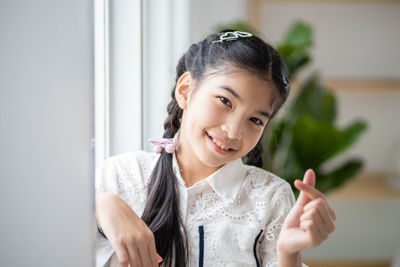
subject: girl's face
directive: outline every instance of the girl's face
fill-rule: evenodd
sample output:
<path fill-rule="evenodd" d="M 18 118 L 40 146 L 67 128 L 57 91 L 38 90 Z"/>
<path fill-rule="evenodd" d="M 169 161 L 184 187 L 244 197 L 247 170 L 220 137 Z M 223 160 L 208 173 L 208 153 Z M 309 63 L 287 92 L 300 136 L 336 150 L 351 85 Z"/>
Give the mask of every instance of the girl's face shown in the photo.
<path fill-rule="evenodd" d="M 188 71 L 178 80 L 175 95 L 179 105 L 184 110 L 182 118 L 179 140 L 180 145 L 179 150 L 184 153 L 183 157 L 188 158 L 198 166 L 211 167 L 219 167 L 233 160 L 243 157 L 254 148 L 260 138 L 272 112 L 273 101 L 276 96 L 276 90 L 272 83 L 265 81 L 247 71 L 238 70 L 227 74 L 217 74 L 211 75 L 204 79 L 198 87 L 194 89 L 192 77 Z"/>

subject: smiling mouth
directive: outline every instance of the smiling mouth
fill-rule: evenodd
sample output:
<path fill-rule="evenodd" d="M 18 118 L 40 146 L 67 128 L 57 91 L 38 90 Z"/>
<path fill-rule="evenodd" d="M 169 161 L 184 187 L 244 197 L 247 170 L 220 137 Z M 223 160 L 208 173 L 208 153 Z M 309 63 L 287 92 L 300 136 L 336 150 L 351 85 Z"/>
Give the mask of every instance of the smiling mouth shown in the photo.
<path fill-rule="evenodd" d="M 223 150 L 228 151 L 233 151 L 233 149 L 225 146 L 220 142 L 211 136 L 206 132 L 207 135 L 212 142 L 217 146 Z"/>

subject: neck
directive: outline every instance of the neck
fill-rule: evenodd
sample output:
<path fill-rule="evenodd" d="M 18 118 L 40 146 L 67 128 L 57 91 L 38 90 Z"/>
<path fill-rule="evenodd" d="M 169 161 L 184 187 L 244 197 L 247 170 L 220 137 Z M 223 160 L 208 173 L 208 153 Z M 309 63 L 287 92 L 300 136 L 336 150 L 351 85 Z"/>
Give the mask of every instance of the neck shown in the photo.
<path fill-rule="evenodd" d="M 179 146 L 176 152 L 176 157 L 181 173 L 180 171 L 182 177 L 185 182 L 186 187 L 190 187 L 197 182 L 202 180 L 208 177 L 214 172 L 220 168 L 218 167 L 211 167 L 207 165 L 200 161 L 192 149 L 190 145 L 184 137 L 184 133 L 180 132 L 179 142 Z"/>

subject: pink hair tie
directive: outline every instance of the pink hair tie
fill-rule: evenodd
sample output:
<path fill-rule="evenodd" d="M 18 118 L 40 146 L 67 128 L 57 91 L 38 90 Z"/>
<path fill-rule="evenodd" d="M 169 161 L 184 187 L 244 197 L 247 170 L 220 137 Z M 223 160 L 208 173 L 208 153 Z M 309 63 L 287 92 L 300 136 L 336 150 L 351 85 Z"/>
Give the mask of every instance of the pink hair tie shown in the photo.
<path fill-rule="evenodd" d="M 150 143 L 153 144 L 154 148 L 153 149 L 155 153 L 161 153 L 161 152 L 164 148 L 166 152 L 169 153 L 173 153 L 176 149 L 178 146 L 178 140 L 171 138 L 173 139 L 168 139 L 162 138 L 164 139 L 157 140 L 149 139 Z"/>

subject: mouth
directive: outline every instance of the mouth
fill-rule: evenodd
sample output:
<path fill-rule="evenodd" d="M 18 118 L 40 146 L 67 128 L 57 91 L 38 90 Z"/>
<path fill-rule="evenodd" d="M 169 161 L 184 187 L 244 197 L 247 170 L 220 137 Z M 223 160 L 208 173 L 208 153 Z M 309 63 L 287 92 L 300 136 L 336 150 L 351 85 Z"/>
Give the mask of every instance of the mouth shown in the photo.
<path fill-rule="evenodd" d="M 206 132 L 207 137 L 208 139 L 212 145 L 215 151 L 216 151 L 221 154 L 225 155 L 235 150 L 231 148 L 227 145 L 223 143 L 215 138 L 211 136 Z"/>

